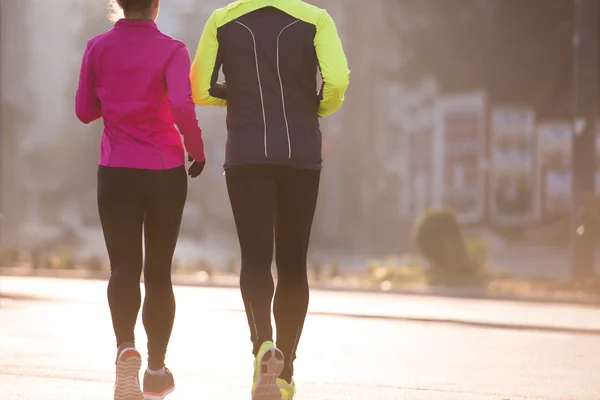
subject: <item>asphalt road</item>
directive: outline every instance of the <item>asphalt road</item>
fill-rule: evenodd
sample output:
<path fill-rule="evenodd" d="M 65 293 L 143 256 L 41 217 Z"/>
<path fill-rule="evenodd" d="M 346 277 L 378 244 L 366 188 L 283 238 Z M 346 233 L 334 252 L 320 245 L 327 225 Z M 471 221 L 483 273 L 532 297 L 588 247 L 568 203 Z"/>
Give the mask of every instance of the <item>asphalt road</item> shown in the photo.
<path fill-rule="evenodd" d="M 297 400 L 422 400 L 523 400 L 596 400 L 600 398 L 600 314 L 599 308 L 491 301 L 347 293 L 315 292 L 296 364 L 298 391 Z M 115 352 L 109 314 L 105 301 L 105 282 L 22 278 L 1 278 L 0 290 L 6 297 L 0 304 L 0 400 L 111 400 Z M 166 363 L 176 376 L 177 390 L 167 399 L 249 399 L 252 369 L 248 330 L 237 290 L 177 287 L 178 314 Z M 138 325 L 138 348 L 145 349 L 143 327 Z"/>

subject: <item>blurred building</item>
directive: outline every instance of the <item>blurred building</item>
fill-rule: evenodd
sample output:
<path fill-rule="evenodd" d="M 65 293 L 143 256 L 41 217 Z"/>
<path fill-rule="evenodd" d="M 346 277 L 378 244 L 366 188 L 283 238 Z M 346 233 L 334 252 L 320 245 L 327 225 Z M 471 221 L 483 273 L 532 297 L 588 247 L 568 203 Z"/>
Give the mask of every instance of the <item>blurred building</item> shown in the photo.
<path fill-rule="evenodd" d="M 512 221 L 539 220 L 563 211 L 570 172 L 550 161 L 542 165 L 535 154 L 555 137 L 550 133 L 539 134 L 537 117 L 527 113 L 528 105 L 492 104 L 484 91 L 445 94 L 433 77 L 406 83 L 397 72 L 404 61 L 404 48 L 394 28 L 404 22 L 397 3 L 391 0 L 346 0 L 313 0 L 314 4 L 325 7 L 336 21 L 351 68 L 351 82 L 343 108 L 337 113 L 322 120 L 324 164 L 320 197 L 314 227 L 313 244 L 316 249 L 334 252 L 384 254 L 399 253 L 410 249 L 410 231 L 414 219 L 432 205 L 453 205 L 465 222 L 476 224 L 508 224 Z M 81 56 L 87 39 L 109 28 L 104 3 L 79 0 L 0 0 L 2 45 L 2 132 L 0 144 L 0 196 L 3 214 L 1 246 L 21 245 L 27 247 L 67 230 L 98 224 L 95 200 L 95 167 L 101 123 L 85 127 L 73 115 L 73 100 Z M 209 165 L 200 182 L 191 184 L 183 231 L 194 236 L 206 231 L 235 235 L 222 170 L 226 132 L 224 109 L 200 108 L 197 113 L 205 134 Z M 158 22 L 162 30 L 185 41 L 193 56 L 204 24 L 213 9 L 229 3 L 225 0 L 170 0 L 163 5 Z M 556 151 L 563 156 L 571 150 L 562 147 Z M 541 132 L 554 132 L 542 126 Z"/>

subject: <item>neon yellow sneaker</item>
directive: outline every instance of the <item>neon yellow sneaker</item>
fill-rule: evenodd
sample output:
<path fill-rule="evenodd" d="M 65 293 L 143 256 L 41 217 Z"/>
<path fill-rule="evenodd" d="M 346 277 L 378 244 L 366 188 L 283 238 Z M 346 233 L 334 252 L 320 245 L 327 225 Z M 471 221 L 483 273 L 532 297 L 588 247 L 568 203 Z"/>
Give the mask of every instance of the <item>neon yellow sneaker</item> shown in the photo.
<path fill-rule="evenodd" d="M 277 383 L 277 379 L 284 366 L 284 357 L 280 350 L 275 347 L 274 343 L 270 342 L 264 342 L 261 346 L 254 362 L 254 377 L 252 389 L 252 400 L 282 400 L 282 392 Z"/>
<path fill-rule="evenodd" d="M 292 378 L 291 384 L 290 382 L 289 384 L 286 380 L 282 379 L 277 379 L 277 383 L 281 391 L 282 395 L 282 400 L 293 400 L 296 394 L 296 387 L 295 383 Z"/>

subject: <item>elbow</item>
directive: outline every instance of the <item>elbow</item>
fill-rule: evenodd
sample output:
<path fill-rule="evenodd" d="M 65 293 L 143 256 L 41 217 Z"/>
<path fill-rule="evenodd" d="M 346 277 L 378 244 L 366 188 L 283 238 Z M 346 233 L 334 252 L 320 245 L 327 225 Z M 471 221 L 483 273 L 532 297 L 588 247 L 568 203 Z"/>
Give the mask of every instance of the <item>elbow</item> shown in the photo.
<path fill-rule="evenodd" d="M 348 82 L 339 82 L 335 83 L 335 82 L 331 84 L 330 84 L 328 89 L 329 89 L 331 94 L 336 98 L 340 99 L 340 103 L 343 102 L 348 86 Z"/>
<path fill-rule="evenodd" d="M 209 92 L 209 88 L 205 88 L 201 81 L 197 75 L 193 66 L 192 65 L 192 70 L 190 78 L 192 85 L 192 89 L 191 93 L 192 101 L 195 105 L 200 106 L 205 106 L 210 105 L 209 103 L 210 97 Z"/>
<path fill-rule="evenodd" d="M 200 106 L 208 106 L 210 101 L 210 96 L 209 91 L 208 89 L 204 90 L 194 90 L 193 88 L 192 93 L 192 100 L 195 105 Z"/>
<path fill-rule="evenodd" d="M 347 89 L 349 85 L 349 76 L 344 76 L 346 77 L 342 77 L 334 79 L 331 79 L 325 83 L 332 90 L 339 93 L 344 93 Z"/>
<path fill-rule="evenodd" d="M 210 104 L 210 95 L 206 92 L 201 94 L 195 95 L 193 97 L 193 103 L 199 106 L 209 106 Z"/>
<path fill-rule="evenodd" d="M 211 96 L 210 92 L 208 90 L 202 92 L 198 94 L 193 94 L 192 98 L 194 103 L 199 106 L 211 106 L 226 107 L 227 101 L 223 99 Z"/>
<path fill-rule="evenodd" d="M 77 118 L 83 123 L 87 125 L 99 118 L 95 115 L 95 114 L 78 110 L 77 109 L 76 114 Z"/>
<path fill-rule="evenodd" d="M 345 81 L 334 82 L 332 86 L 335 90 L 342 92 L 345 92 L 347 89 L 349 85 L 349 81 L 347 80 L 343 80 Z"/>
<path fill-rule="evenodd" d="M 348 88 L 350 80 L 350 70 L 347 68 L 343 68 L 334 74 L 333 78 L 328 82 L 333 89 L 338 90 L 344 91 Z"/>
<path fill-rule="evenodd" d="M 75 113 L 78 119 L 84 124 L 88 124 L 100 118 L 101 116 L 101 106 L 99 101 L 89 102 L 83 97 L 78 94 L 76 98 L 75 105 Z"/>

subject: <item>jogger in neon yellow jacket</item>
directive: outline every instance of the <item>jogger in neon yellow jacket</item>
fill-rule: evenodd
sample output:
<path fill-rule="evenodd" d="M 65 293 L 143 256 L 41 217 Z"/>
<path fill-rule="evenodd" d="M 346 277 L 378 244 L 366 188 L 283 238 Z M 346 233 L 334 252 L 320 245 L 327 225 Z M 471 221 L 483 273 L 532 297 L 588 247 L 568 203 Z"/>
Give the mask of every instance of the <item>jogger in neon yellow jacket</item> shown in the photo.
<path fill-rule="evenodd" d="M 321 139 L 318 118 L 327 116 L 341 108 L 348 85 L 350 72 L 336 25 L 327 11 L 298 0 L 241 0 L 213 12 L 206 24 L 191 68 L 192 96 L 196 105 L 227 107 L 229 134 L 225 167 L 256 162 L 315 169 L 321 166 Z M 315 77 L 319 69 L 324 84 L 318 90 Z M 226 77 L 226 82 L 217 82 L 221 66 Z M 257 19 L 256 26 L 250 26 L 245 22 Z"/>
<path fill-rule="evenodd" d="M 252 400 L 290 400 L 295 396 L 296 388 L 293 378 L 293 366 L 308 307 L 307 253 L 320 180 L 322 141 L 319 119 L 336 111 L 342 105 L 350 74 L 340 38 L 333 20 L 326 11 L 299 0 L 240 0 L 214 12 L 206 23 L 191 70 L 192 96 L 196 105 L 226 107 L 228 134 L 225 165 L 227 186 L 238 233 L 242 256 L 240 284 L 251 334 L 255 359 Z M 274 240 L 278 275 L 276 294 L 271 273 Z M 271 306 L 272 302 L 278 338 L 274 343 L 271 322 Z M 323 85 L 318 89 L 317 76 L 320 69 Z M 225 76 L 224 82 L 218 80 L 221 67 Z"/>

